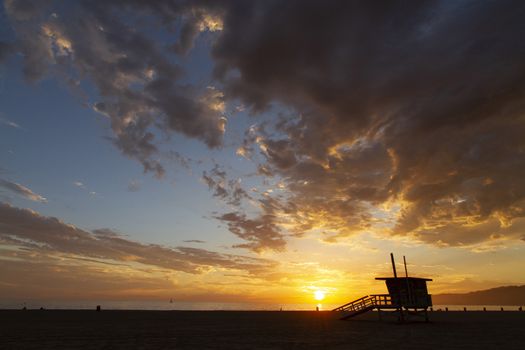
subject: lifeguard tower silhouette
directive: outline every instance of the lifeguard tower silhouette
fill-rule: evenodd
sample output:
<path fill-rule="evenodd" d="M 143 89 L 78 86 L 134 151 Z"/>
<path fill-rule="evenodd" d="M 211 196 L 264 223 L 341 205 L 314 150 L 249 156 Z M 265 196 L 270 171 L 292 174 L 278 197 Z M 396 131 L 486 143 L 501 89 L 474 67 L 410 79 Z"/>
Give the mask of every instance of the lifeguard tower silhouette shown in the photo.
<path fill-rule="evenodd" d="M 403 257 L 405 269 L 405 277 L 398 277 L 393 254 L 391 253 L 391 258 L 394 277 L 379 277 L 375 280 L 384 280 L 386 284 L 389 294 L 375 294 L 365 296 L 331 310 L 342 313 L 341 320 L 346 320 L 355 316 L 377 309 L 380 320 L 382 310 L 395 310 L 399 321 L 403 322 L 407 319 L 409 315 L 422 316 L 428 323 L 428 316 L 427 309 L 432 306 L 432 301 L 431 296 L 428 292 L 426 282 L 431 281 L 433 279 L 409 277 L 406 265 L 406 259 Z"/>

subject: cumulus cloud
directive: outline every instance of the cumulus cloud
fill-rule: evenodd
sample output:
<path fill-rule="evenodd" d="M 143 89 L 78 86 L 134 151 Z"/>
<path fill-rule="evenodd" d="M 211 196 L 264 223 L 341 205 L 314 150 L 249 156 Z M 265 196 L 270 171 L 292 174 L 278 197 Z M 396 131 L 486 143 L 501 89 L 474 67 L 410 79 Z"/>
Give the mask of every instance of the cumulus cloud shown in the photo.
<path fill-rule="evenodd" d="M 178 132 L 202 141 L 210 147 L 220 147 L 226 123 L 225 103 L 236 100 L 254 114 L 282 105 L 290 114 L 276 118 L 266 133 L 263 128 L 250 128 L 236 153 L 257 163 L 260 175 L 283 184 L 283 193 L 267 193 L 259 198 L 246 198 L 244 189 L 217 172 L 203 173 L 203 180 L 216 195 L 240 210 L 217 216 L 252 249 L 260 250 L 265 245 L 282 250 L 287 233 L 297 236 L 318 229 L 327 241 L 335 241 L 362 231 L 375 231 L 392 235 L 407 235 L 428 243 L 456 245 L 486 241 L 492 236 L 474 232 L 470 227 L 491 227 L 491 233 L 516 237 L 511 228 L 525 216 L 525 121 L 522 114 L 525 107 L 525 48 L 517 38 L 525 36 L 524 4 L 518 1 L 478 2 L 420 2 L 416 4 L 325 1 L 267 1 L 242 2 L 214 1 L 148 3 L 144 2 L 85 2 L 78 11 L 46 16 L 51 11 L 10 2 L 6 8 L 18 38 L 15 47 L 24 57 L 26 78 L 36 80 L 56 67 L 69 77 L 71 68 L 77 73 L 71 79 L 89 78 L 98 89 L 101 99 L 92 108 L 110 118 L 114 144 L 126 155 L 141 162 L 145 169 L 161 177 L 164 173 L 154 125 L 167 133 Z M 183 82 L 184 69 L 171 55 L 186 55 L 200 31 L 213 31 L 212 56 L 214 67 L 213 86 L 194 86 Z M 158 19 L 168 31 L 176 23 L 182 23 L 174 43 L 161 43 L 129 24 L 146 13 Z M 256 202 L 262 213 L 251 219 L 241 208 L 243 198 Z M 252 158 L 257 151 L 264 161 Z"/>
<path fill-rule="evenodd" d="M 333 239 L 368 230 L 415 236 L 428 243 L 456 245 L 486 240 L 491 234 L 476 232 L 472 226 L 491 227 L 490 232 L 507 235 L 511 226 L 518 224 L 525 213 L 525 147 L 524 98 L 525 50 L 515 37 L 525 34 L 525 26 L 520 18 L 524 5 L 513 1 L 470 3 L 422 2 L 408 8 L 400 3 L 383 4 L 346 2 L 291 1 L 284 4 L 270 1 L 239 5 L 229 9 L 224 22 L 224 29 L 213 49 L 216 76 L 224 83 L 227 98 L 240 98 L 244 105 L 256 112 L 278 102 L 295 109 L 298 116 L 276 123 L 277 133 L 255 138 L 266 160 L 261 166 L 270 173 L 282 177 L 291 194 L 280 204 L 287 221 L 294 220 L 296 228 L 324 230 Z M 272 221 L 277 224 L 286 224 L 278 214 Z"/>
<path fill-rule="evenodd" d="M 178 54 L 186 55 L 191 49 L 198 34 L 203 31 L 218 31 L 223 29 L 222 19 L 220 13 L 211 13 L 203 8 L 195 8 L 193 11 L 184 13 L 184 23 L 181 29 L 179 39 L 171 48 Z"/>
<path fill-rule="evenodd" d="M 212 148 L 221 146 L 226 121 L 222 107 L 222 94 L 218 89 L 191 85 L 181 81 L 183 71 L 165 45 L 151 40 L 145 33 L 135 30 L 133 23 L 150 14 L 162 19 L 167 25 L 182 17 L 188 22 L 195 22 L 199 31 L 214 29 L 213 19 L 219 15 L 208 10 L 191 5 L 166 4 L 157 6 L 131 2 L 125 5 L 117 1 L 102 4 L 98 2 L 81 2 L 62 7 L 50 5 L 44 2 L 6 1 L 6 11 L 18 38 L 13 45 L 24 57 L 24 74 L 29 81 L 37 81 L 47 74 L 56 73 L 60 77 L 65 77 L 69 84 L 78 88 L 78 82 L 83 79 L 91 81 L 98 90 L 101 100 L 92 104 L 94 110 L 108 117 L 113 131 L 112 142 L 126 155 L 141 162 L 145 171 L 152 172 L 159 178 L 166 172 L 161 162 L 155 134 L 155 127 L 168 134 L 178 132 L 200 140 Z M 189 15 L 198 13 L 197 20 Z M 2 52 L 8 50 L 2 44 Z"/>
<path fill-rule="evenodd" d="M 137 263 L 194 274 L 201 273 L 211 268 L 238 270 L 251 274 L 263 273 L 275 267 L 275 263 L 269 260 L 229 254 L 223 254 L 207 250 L 187 247 L 176 247 L 172 248 L 153 244 L 144 244 L 129 240 L 111 230 L 102 229 L 89 232 L 63 222 L 56 218 L 43 216 L 33 211 L 14 207 L 4 203 L 0 203 L 0 240 L 3 244 L 22 247 L 40 254 L 62 254 L 92 259 L 100 259 L 127 264 Z"/>
<path fill-rule="evenodd" d="M 47 199 L 40 195 L 34 192 L 30 189 L 20 184 L 6 180 L 0 178 L 0 188 L 7 190 L 12 193 L 29 200 L 37 202 L 47 202 Z"/>

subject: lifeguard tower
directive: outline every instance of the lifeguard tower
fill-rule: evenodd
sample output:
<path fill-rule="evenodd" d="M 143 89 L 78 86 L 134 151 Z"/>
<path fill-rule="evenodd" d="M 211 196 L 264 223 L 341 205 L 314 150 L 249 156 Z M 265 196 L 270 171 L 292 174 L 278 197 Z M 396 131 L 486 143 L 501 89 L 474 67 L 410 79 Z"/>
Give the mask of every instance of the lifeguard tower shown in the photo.
<path fill-rule="evenodd" d="M 339 319 L 345 320 L 366 312 L 377 309 L 380 319 L 382 310 L 394 310 L 401 322 L 405 321 L 409 315 L 422 316 L 428 323 L 428 316 L 427 309 L 432 306 L 432 301 L 431 296 L 428 292 L 426 283 L 433 279 L 423 278 L 409 277 L 404 256 L 405 277 L 398 277 L 393 254 L 391 253 L 391 258 L 394 277 L 379 277 L 375 280 L 384 280 L 386 284 L 389 294 L 378 294 L 368 295 L 334 309 L 331 311 L 341 312 L 343 316 Z"/>

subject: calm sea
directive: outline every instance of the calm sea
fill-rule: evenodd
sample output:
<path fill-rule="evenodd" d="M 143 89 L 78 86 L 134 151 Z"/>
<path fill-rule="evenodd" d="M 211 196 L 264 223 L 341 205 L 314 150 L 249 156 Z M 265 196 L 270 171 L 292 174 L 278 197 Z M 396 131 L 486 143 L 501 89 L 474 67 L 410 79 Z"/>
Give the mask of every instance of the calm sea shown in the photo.
<path fill-rule="evenodd" d="M 45 309 L 89 309 L 94 310 L 99 304 L 102 309 L 111 310 L 217 310 L 276 311 L 280 310 L 287 311 L 295 310 L 299 311 L 316 310 L 316 306 L 321 310 L 330 310 L 340 305 L 332 304 L 270 304 L 218 302 L 209 302 L 159 301 L 106 301 L 102 300 L 96 301 L 61 301 L 39 300 L 0 300 L 0 309 L 21 309 L 25 307 L 28 309 L 40 309 L 41 307 Z M 502 306 L 505 311 L 518 311 L 519 306 L 511 305 L 433 305 L 433 311 L 445 311 L 446 307 L 450 311 L 463 311 L 465 306 L 468 311 L 482 311 L 485 307 L 487 311 L 500 311 Z"/>
<path fill-rule="evenodd" d="M 0 300 L 0 309 L 21 309 L 25 306 L 28 309 L 39 309 L 42 307 L 46 309 L 95 309 L 98 304 L 102 309 L 125 310 L 255 310 L 279 311 L 282 307 L 282 310 L 315 310 L 317 306 L 322 310 L 329 310 L 339 305 L 305 304 L 265 304 L 247 303 L 217 302 L 205 302 L 165 301 L 106 301 L 102 300 L 96 301 L 63 301 L 41 300 Z"/>

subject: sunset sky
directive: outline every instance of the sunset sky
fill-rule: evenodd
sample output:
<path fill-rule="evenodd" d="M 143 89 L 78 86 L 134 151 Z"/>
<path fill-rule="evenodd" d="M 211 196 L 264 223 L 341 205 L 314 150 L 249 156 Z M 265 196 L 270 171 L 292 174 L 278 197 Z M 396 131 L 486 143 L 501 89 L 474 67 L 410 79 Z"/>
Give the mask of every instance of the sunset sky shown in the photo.
<path fill-rule="evenodd" d="M 4 0 L 0 10 L 0 298 L 12 300 L 166 300 L 273 304 L 314 303 L 338 304 L 369 293 L 386 291 L 374 277 L 391 275 L 389 252 L 407 257 L 409 274 L 432 278 L 430 293 L 470 291 L 525 283 L 525 3 L 521 1 L 430 1 L 394 2 L 312 1 L 26 1 Z"/>

